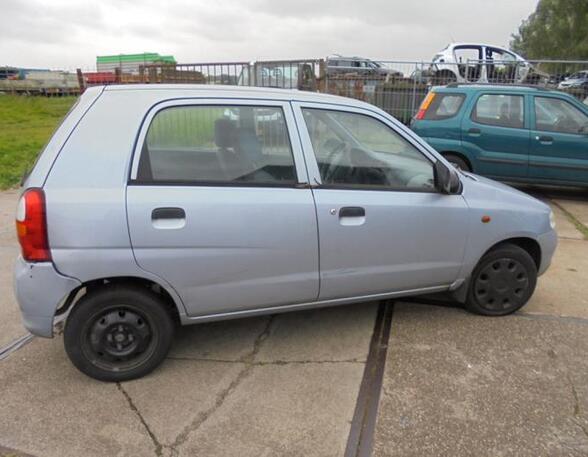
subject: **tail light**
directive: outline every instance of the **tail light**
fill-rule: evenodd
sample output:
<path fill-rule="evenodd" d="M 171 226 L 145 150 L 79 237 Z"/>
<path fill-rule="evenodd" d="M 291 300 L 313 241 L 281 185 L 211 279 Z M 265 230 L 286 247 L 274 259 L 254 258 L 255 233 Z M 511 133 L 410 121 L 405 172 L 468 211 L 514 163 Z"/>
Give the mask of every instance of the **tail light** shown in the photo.
<path fill-rule="evenodd" d="M 18 238 L 21 248 L 23 257 L 26 261 L 33 262 L 40 262 L 51 261 L 51 253 L 49 247 L 47 231 L 47 224 L 45 200 L 45 195 L 42 189 L 34 188 L 25 191 L 18 203 L 16 218 L 16 226 Z"/>
<path fill-rule="evenodd" d="M 429 92 L 421 104 L 418 112 L 416 116 L 416 120 L 421 120 L 425 117 L 427 110 L 431 104 L 434 99 L 436 94 L 433 92 Z"/>

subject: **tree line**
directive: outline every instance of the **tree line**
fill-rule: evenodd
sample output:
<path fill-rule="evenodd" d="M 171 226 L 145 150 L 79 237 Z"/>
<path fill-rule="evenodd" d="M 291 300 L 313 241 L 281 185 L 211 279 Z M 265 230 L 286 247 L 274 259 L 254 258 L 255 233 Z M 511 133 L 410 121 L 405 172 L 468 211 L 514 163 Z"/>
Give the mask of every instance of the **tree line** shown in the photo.
<path fill-rule="evenodd" d="M 526 19 L 522 23 L 516 33 L 512 35 L 512 39 L 510 45 L 511 49 L 528 59 L 554 59 L 577 60 L 588 60 L 588 0 L 539 0 L 536 10 Z"/>

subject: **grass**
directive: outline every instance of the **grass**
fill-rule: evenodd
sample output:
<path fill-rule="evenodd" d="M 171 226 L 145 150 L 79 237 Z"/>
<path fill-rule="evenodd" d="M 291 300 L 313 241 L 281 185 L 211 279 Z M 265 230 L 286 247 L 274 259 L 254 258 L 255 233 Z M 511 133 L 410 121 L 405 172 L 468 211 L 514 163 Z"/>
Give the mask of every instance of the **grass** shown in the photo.
<path fill-rule="evenodd" d="M 57 97 L 53 98 L 5 95 L 0 95 L 0 189 L 6 189 L 18 185 L 23 173 L 31 167 L 36 158 L 76 99 L 75 97 Z"/>

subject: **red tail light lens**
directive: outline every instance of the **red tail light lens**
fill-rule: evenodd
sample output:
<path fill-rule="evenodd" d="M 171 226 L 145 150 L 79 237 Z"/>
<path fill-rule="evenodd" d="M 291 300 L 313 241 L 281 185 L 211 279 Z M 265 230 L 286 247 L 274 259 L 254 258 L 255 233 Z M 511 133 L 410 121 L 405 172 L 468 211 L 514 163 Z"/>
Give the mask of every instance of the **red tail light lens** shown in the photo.
<path fill-rule="evenodd" d="M 51 261 L 51 254 L 48 241 L 45 196 L 42 189 L 33 188 L 24 192 L 18 204 L 16 219 L 16 226 L 18 238 L 21 248 L 23 257 L 26 261 L 33 262 L 40 262 Z"/>
<path fill-rule="evenodd" d="M 427 110 L 431 104 L 434 99 L 436 94 L 433 92 L 429 92 L 428 94 L 423 101 L 416 116 L 416 120 L 421 120 L 425 117 Z"/>

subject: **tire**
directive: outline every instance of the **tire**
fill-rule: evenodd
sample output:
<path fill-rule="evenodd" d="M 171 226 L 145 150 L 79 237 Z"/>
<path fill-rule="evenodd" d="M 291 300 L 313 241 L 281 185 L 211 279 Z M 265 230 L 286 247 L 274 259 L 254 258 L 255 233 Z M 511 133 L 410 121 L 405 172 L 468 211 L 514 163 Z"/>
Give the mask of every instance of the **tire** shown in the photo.
<path fill-rule="evenodd" d="M 466 303 L 466 308 L 470 311 L 478 314 L 490 316 L 500 316 L 510 314 L 516 311 L 526 304 L 534 292 L 537 280 L 537 266 L 529 254 L 521 248 L 512 244 L 502 244 L 491 250 L 483 256 L 474 270 L 471 277 Z"/>
<path fill-rule="evenodd" d="M 452 73 L 448 71 L 442 71 L 436 74 L 435 74 L 432 80 L 434 85 L 440 86 L 444 86 L 457 81 L 457 77 Z"/>
<path fill-rule="evenodd" d="M 454 166 L 464 171 L 471 172 L 471 168 L 467 162 L 464 159 L 457 155 L 451 154 L 443 154 L 444 158 L 448 161 Z"/>
<path fill-rule="evenodd" d="M 173 339 L 174 327 L 172 317 L 159 297 L 145 288 L 134 286 L 120 286 L 116 285 L 103 288 L 83 296 L 67 318 L 64 333 L 64 344 L 66 352 L 74 365 L 83 373 L 97 380 L 111 382 L 125 381 L 141 377 L 153 371 L 163 360 L 169 351 Z"/>

